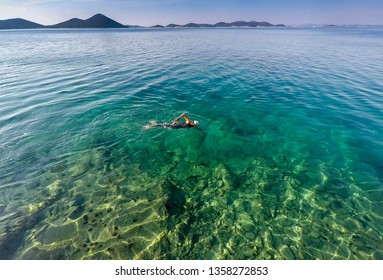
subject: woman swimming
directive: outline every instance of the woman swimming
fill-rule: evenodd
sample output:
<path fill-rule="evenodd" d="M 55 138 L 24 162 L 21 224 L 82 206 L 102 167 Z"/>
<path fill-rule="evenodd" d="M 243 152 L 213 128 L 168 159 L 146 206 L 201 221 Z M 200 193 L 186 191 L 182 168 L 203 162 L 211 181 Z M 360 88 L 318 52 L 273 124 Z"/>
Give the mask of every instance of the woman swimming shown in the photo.
<path fill-rule="evenodd" d="M 156 121 L 151 121 L 150 124 L 145 126 L 144 128 L 147 129 L 155 127 L 161 127 L 171 129 L 190 128 L 195 126 L 198 125 L 198 121 L 193 121 L 184 113 L 179 116 L 180 117 L 175 118 L 173 122 L 171 123 L 165 123 L 157 124 Z M 185 122 L 179 122 L 180 118 L 181 119 L 184 118 L 185 120 Z"/>

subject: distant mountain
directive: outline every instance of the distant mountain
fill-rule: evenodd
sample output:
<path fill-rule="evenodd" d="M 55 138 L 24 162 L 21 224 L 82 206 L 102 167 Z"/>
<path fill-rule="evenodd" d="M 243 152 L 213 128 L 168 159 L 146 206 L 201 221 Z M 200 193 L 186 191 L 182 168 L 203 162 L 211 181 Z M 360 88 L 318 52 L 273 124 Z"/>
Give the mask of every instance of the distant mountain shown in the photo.
<path fill-rule="evenodd" d="M 85 20 L 74 18 L 57 24 L 46 26 L 19 18 L 13 19 L 4 20 L 0 20 L 0 29 L 21 29 L 44 28 L 131 28 L 129 27 L 139 28 L 143 26 L 131 25 L 124 25 L 102 14 L 97 14 Z M 210 28 L 215 27 L 286 27 L 282 24 L 274 25 L 270 23 L 266 22 L 260 22 L 252 21 L 248 22 L 244 21 L 236 21 L 231 23 L 223 22 L 219 22 L 215 24 L 211 24 L 189 23 L 184 25 L 174 24 L 170 24 L 166 26 L 167 28 L 184 27 L 184 28 L 191 27 L 206 27 Z M 153 28 L 161 28 L 165 26 L 159 25 L 154 25 Z"/>
<path fill-rule="evenodd" d="M 204 24 L 192 23 L 188 23 L 188 24 L 181 26 L 184 27 L 213 27 L 213 25 L 209 24 Z"/>
<path fill-rule="evenodd" d="M 135 25 L 125 25 L 126 27 L 131 28 L 145 28 L 143 26 Z"/>
<path fill-rule="evenodd" d="M 180 25 L 176 24 L 169 24 L 165 27 L 169 28 L 182 27 Z"/>
<path fill-rule="evenodd" d="M 282 24 L 274 25 L 270 23 L 266 22 L 260 22 L 252 21 L 248 22 L 244 21 L 236 21 L 231 23 L 223 22 L 219 22 L 215 24 L 207 24 L 189 23 L 184 25 L 172 24 L 167 25 L 166 27 L 170 28 L 179 27 L 284 27 L 286 26 Z"/>
<path fill-rule="evenodd" d="M 97 14 L 85 20 L 77 19 L 79 18 L 74 18 L 64 22 L 57 24 L 46 27 L 53 28 L 129 28 L 129 27 L 121 24 L 101 14 Z"/>
<path fill-rule="evenodd" d="M 272 27 L 275 26 L 267 22 L 260 22 L 252 21 L 248 22 L 244 21 L 237 21 L 229 23 L 221 22 L 220 22 L 214 25 L 216 27 Z"/>
<path fill-rule="evenodd" d="M 45 27 L 43 25 L 36 23 L 24 19 L 18 18 L 14 18 L 16 19 L 0 20 L 0 29 L 26 29 L 41 28 Z"/>

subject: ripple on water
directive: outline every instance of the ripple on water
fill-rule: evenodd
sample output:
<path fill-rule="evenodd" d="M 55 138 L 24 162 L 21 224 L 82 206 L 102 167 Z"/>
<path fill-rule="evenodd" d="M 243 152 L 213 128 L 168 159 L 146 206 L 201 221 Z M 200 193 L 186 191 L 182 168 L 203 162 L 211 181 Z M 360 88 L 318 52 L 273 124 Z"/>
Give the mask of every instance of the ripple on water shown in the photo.
<path fill-rule="evenodd" d="M 379 29 L 376 36 L 337 30 L 271 30 L 248 29 L 193 30 L 163 31 L 59 31 L 1 32 L 0 44 L 6 55 L 1 57 L 0 133 L 0 257 L 15 259 L 383 259 L 382 152 L 382 118 L 380 90 L 381 63 Z M 170 122 L 185 110 L 191 118 L 201 121 L 199 127 L 186 130 L 142 129 L 151 120 Z M 23 50 L 22 46 L 31 44 L 35 47 Z"/>

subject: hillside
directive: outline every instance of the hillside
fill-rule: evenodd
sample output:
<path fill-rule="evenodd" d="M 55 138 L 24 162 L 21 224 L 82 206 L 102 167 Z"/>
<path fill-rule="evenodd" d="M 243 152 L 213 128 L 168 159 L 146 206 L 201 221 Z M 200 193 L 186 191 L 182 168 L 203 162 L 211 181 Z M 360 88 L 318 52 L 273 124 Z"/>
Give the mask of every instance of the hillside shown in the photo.
<path fill-rule="evenodd" d="M 274 25 L 268 22 L 260 22 L 252 21 L 248 22 L 244 21 L 236 21 L 231 23 L 223 22 L 219 22 L 215 24 L 207 24 L 189 23 L 184 25 L 172 24 L 167 25 L 166 27 L 170 28 L 179 27 L 284 27 L 286 26 L 282 24 Z"/>
<path fill-rule="evenodd" d="M 14 18 L 16 19 L 0 20 L 0 29 L 26 29 L 41 28 L 45 27 L 43 25 L 33 22 L 24 19 L 18 18 Z"/>
<path fill-rule="evenodd" d="M 74 18 L 64 22 L 53 25 L 46 27 L 55 28 L 128 28 L 128 26 L 123 25 L 101 14 L 97 14 L 85 20 L 77 19 L 79 18 Z"/>
<path fill-rule="evenodd" d="M 138 26 L 124 25 L 102 14 L 97 14 L 85 20 L 74 18 L 57 24 L 51 25 L 46 26 L 23 19 L 20 18 L 4 20 L 0 20 L 0 29 L 21 29 L 44 28 L 119 28 L 142 27 Z M 219 22 L 215 24 L 188 23 L 184 25 L 174 24 L 170 24 L 166 26 L 168 28 L 185 27 L 185 28 L 192 27 L 196 28 L 201 27 L 211 28 L 218 27 L 286 27 L 282 24 L 274 25 L 268 22 L 244 21 L 235 21 L 230 23 L 224 22 Z M 162 25 L 154 25 L 153 28 L 158 28 L 163 27 Z"/>

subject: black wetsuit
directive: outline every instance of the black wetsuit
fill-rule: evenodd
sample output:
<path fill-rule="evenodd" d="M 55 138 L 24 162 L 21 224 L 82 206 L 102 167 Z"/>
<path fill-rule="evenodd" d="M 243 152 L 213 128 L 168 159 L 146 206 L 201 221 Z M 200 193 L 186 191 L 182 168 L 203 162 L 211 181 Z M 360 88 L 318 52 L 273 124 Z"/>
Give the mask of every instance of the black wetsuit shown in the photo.
<path fill-rule="evenodd" d="M 162 127 L 172 129 L 190 128 L 193 126 L 187 123 L 174 122 L 172 123 L 165 123 L 155 125 L 158 127 Z"/>

